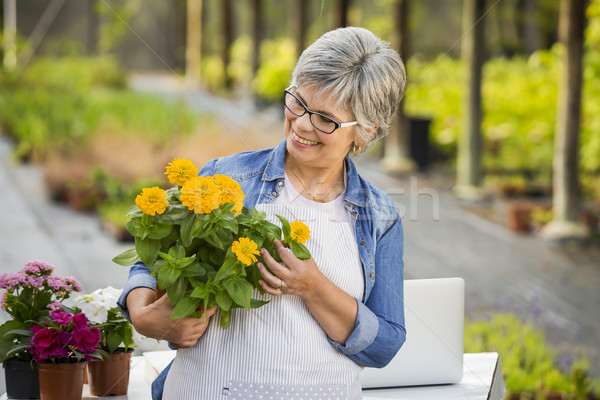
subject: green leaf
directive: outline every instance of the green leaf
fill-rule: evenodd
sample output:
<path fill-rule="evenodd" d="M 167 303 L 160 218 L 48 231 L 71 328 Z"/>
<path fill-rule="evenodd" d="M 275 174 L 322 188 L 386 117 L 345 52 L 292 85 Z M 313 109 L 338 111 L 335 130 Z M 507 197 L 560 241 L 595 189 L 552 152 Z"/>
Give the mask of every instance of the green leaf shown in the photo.
<path fill-rule="evenodd" d="M 236 219 L 234 218 L 233 214 L 227 214 L 229 215 L 224 215 L 217 223 L 217 225 L 230 231 L 237 235 L 238 232 L 238 223 Z"/>
<path fill-rule="evenodd" d="M 142 217 L 143 213 L 139 208 L 137 205 L 133 204 L 128 210 L 125 214 L 125 216 L 130 216 L 140 218 Z"/>
<path fill-rule="evenodd" d="M 215 295 L 215 299 L 219 307 L 224 311 L 228 311 L 233 303 L 233 300 L 230 296 L 226 290 L 219 290 Z"/>
<path fill-rule="evenodd" d="M 226 250 L 222 241 L 216 233 L 212 233 L 204 237 L 207 243 L 215 247 L 224 250 Z"/>
<path fill-rule="evenodd" d="M 139 237 L 140 236 L 141 218 L 137 217 L 132 219 L 126 223 L 126 227 L 129 232 L 135 237 Z"/>
<path fill-rule="evenodd" d="M 223 285 L 235 303 L 247 309 L 251 308 L 250 307 L 250 301 L 253 289 L 252 285 L 244 279 L 240 279 L 236 280 L 227 280 L 223 282 Z"/>
<path fill-rule="evenodd" d="M 187 247 L 191 245 L 193 237 L 192 233 L 195 225 L 196 219 L 196 214 L 192 213 L 183 219 L 180 230 L 181 237 L 183 244 Z"/>
<path fill-rule="evenodd" d="M 172 305 L 173 304 L 177 304 L 185 296 L 188 280 L 180 276 L 175 280 L 174 284 L 167 289 L 167 294 Z"/>
<path fill-rule="evenodd" d="M 293 239 L 286 243 L 288 243 L 292 252 L 298 259 L 302 260 L 306 260 L 311 258 L 311 255 L 308 249 L 301 243 L 300 243 Z"/>
<path fill-rule="evenodd" d="M 156 260 L 160 246 L 160 241 L 152 239 L 141 239 L 136 237 L 135 242 L 136 250 L 138 255 L 145 265 L 152 265 Z"/>
<path fill-rule="evenodd" d="M 141 259 L 139 257 L 135 248 L 133 248 L 125 251 L 112 259 L 113 262 L 119 265 L 124 266 L 130 266 L 134 264 Z"/>
<path fill-rule="evenodd" d="M 209 289 L 209 285 L 207 284 L 208 285 L 196 286 L 194 289 L 189 296 L 200 299 L 204 299 L 208 297 L 210 293 Z"/>
<path fill-rule="evenodd" d="M 221 314 L 221 325 L 223 329 L 226 329 L 230 324 L 231 314 L 231 310 L 226 310 L 228 311 L 222 311 Z"/>
<path fill-rule="evenodd" d="M 160 270 L 158 276 L 158 284 L 161 289 L 167 289 L 181 276 L 181 271 L 168 265 L 164 265 Z"/>
<path fill-rule="evenodd" d="M 16 345 L 13 347 L 6 353 L 6 357 L 7 359 L 17 354 L 22 351 L 27 349 L 29 346 L 29 344 L 18 344 L 20 345 Z"/>
<path fill-rule="evenodd" d="M 171 318 L 176 319 L 185 317 L 195 312 L 195 311 L 201 303 L 201 299 L 196 298 L 192 297 L 184 297 L 175 307 L 171 315 Z"/>
<path fill-rule="evenodd" d="M 281 216 L 276 214 L 276 215 L 281 222 L 282 224 L 282 229 L 284 237 L 284 240 L 286 240 L 290 237 L 291 231 L 290 225 L 287 219 Z"/>
<path fill-rule="evenodd" d="M 152 224 L 148 229 L 147 237 L 151 239 L 161 239 L 166 237 L 172 232 L 170 231 L 174 228 L 170 225 L 166 224 Z"/>
<path fill-rule="evenodd" d="M 182 270 L 182 276 L 187 277 L 200 277 L 206 275 L 206 268 L 199 263 L 198 262 L 194 262 L 194 263 L 188 266 Z"/>
<path fill-rule="evenodd" d="M 160 251 L 158 252 L 158 256 L 159 256 L 166 261 L 167 261 L 168 264 L 174 266 L 175 264 L 175 259 L 172 255 Z"/>
<path fill-rule="evenodd" d="M 255 299 L 251 299 L 250 303 L 250 307 L 251 309 L 255 309 L 263 306 L 269 303 L 271 301 L 266 301 Z"/>
<path fill-rule="evenodd" d="M 121 336 L 120 336 L 118 332 L 114 331 L 108 332 L 107 339 L 108 352 L 112 353 L 119 347 L 122 342 Z"/>
<path fill-rule="evenodd" d="M 236 257 L 229 257 L 224 263 L 218 271 L 215 278 L 215 282 L 219 282 L 231 276 L 236 272 L 236 267 L 240 265 Z"/>

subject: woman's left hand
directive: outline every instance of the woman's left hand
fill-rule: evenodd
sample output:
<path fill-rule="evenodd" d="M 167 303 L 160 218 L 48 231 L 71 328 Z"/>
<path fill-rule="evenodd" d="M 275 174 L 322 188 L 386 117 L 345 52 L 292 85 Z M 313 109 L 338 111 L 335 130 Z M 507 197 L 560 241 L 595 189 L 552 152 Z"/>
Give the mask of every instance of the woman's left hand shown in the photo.
<path fill-rule="evenodd" d="M 258 281 L 265 291 L 271 295 L 292 294 L 300 296 L 304 298 L 309 297 L 312 290 L 316 289 L 324 277 L 313 258 L 305 260 L 300 260 L 278 240 L 274 240 L 274 245 L 276 250 L 284 265 L 278 262 L 263 247 L 260 251 L 263 259 L 271 272 L 261 263 L 256 263 L 264 280 Z"/>

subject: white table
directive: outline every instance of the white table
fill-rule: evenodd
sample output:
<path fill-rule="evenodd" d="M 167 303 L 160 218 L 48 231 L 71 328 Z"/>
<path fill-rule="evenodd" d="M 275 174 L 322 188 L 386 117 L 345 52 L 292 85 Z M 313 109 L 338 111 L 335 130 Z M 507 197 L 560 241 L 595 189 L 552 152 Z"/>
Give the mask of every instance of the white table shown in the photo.
<path fill-rule="evenodd" d="M 464 373 L 462 381 L 456 384 L 448 385 L 422 386 L 382 389 L 373 389 L 363 390 L 364 400 L 379 400 L 383 399 L 394 400 L 437 400 L 442 399 L 465 400 L 503 400 L 506 391 L 502 377 L 500 360 L 497 353 L 464 354 Z M 128 394 L 123 396 L 110 396 L 111 400 L 151 400 L 150 384 L 157 375 L 170 361 L 174 355 L 174 351 L 158 351 L 156 352 L 145 353 L 143 357 L 132 357 L 132 366 Z M 99 398 L 90 395 L 88 385 L 84 385 L 83 400 L 90 400 Z M 0 400 L 7 399 L 6 393 L 0 397 Z"/>

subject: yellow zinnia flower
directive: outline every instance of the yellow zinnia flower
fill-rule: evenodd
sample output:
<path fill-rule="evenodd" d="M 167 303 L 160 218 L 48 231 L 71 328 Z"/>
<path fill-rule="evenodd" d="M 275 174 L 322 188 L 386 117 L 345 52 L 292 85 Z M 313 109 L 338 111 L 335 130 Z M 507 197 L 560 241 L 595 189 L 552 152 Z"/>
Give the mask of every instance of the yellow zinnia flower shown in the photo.
<path fill-rule="evenodd" d="M 197 214 L 206 214 L 217 208 L 219 204 L 218 201 L 218 186 L 216 185 L 211 177 L 195 177 L 185 182 L 181 190 L 180 198 L 182 204 L 186 206 Z"/>
<path fill-rule="evenodd" d="M 244 194 L 239 184 L 230 177 L 225 175 L 217 175 L 219 174 L 213 176 L 216 183 L 219 187 L 219 205 L 225 204 L 229 202 L 234 204 L 233 212 L 237 216 L 242 210 L 243 206 Z"/>
<path fill-rule="evenodd" d="M 177 158 L 167 165 L 165 175 L 167 175 L 170 183 L 175 184 L 182 187 L 184 183 L 198 175 L 198 170 L 194 164 L 189 160 Z"/>
<path fill-rule="evenodd" d="M 258 248 L 257 244 L 253 241 L 246 237 L 242 237 L 237 241 L 232 242 L 232 251 L 240 262 L 248 266 L 257 261 L 256 255 L 260 254 L 257 248 Z"/>
<path fill-rule="evenodd" d="M 290 233 L 291 238 L 296 240 L 301 243 L 305 243 L 306 241 L 310 239 L 310 231 L 308 227 L 302 221 L 294 220 L 290 225 L 291 231 L 291 235 Z"/>
<path fill-rule="evenodd" d="M 156 186 L 151 188 L 144 188 L 141 194 L 138 195 L 135 200 L 136 205 L 146 214 L 153 216 L 156 214 L 160 214 L 164 213 L 168 204 L 169 204 L 165 190 L 159 188 Z"/>

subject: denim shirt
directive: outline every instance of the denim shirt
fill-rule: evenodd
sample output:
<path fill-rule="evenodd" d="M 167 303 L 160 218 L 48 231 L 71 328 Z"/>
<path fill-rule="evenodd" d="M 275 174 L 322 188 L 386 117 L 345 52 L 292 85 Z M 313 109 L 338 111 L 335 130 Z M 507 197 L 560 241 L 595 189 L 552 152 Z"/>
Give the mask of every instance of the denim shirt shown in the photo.
<path fill-rule="evenodd" d="M 328 339 L 335 348 L 360 365 L 370 367 L 382 367 L 388 364 L 405 341 L 403 290 L 403 253 L 404 247 L 402 223 L 395 204 L 385 193 L 360 176 L 351 160 L 347 157 L 345 161 L 347 174 L 347 188 L 344 196 L 345 206 L 355 219 L 355 236 L 362 265 L 365 285 L 363 299 L 356 299 L 358 307 L 355 328 L 344 345 Z M 276 198 L 285 186 L 285 172 L 286 142 L 284 139 L 276 148 L 245 152 L 209 161 L 198 174 L 204 176 L 219 174 L 228 175 L 240 184 L 245 195 L 244 206 L 251 209 L 257 204 L 269 203 Z M 126 297 L 131 290 L 138 287 L 147 287 L 154 290 L 156 281 L 144 264 L 139 262 L 131 267 L 128 279 L 118 303 L 122 312 L 129 319 L 126 307 Z M 153 384 L 153 398 L 161 398 L 154 393 L 161 392 L 170 365 L 159 376 Z"/>

